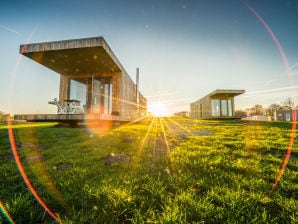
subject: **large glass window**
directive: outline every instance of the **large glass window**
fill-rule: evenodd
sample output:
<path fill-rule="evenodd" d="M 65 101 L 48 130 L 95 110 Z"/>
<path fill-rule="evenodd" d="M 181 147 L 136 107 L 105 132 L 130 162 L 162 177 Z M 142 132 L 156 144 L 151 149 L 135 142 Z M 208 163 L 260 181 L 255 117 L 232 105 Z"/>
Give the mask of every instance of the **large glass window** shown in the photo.
<path fill-rule="evenodd" d="M 93 87 L 93 92 L 92 111 L 94 113 L 98 113 L 111 114 L 112 110 L 112 78 L 110 77 L 95 77 L 92 79 Z"/>
<path fill-rule="evenodd" d="M 233 115 L 232 101 L 231 99 L 226 100 L 228 101 L 228 116 L 232 117 Z"/>
<path fill-rule="evenodd" d="M 218 99 L 212 99 L 212 116 L 216 117 L 220 116 L 220 100 Z"/>
<path fill-rule="evenodd" d="M 232 99 L 212 99 L 212 116 L 217 117 L 221 116 L 224 117 L 229 117 L 233 116 Z"/>
<path fill-rule="evenodd" d="M 228 116 L 228 109 L 227 100 L 221 100 L 221 116 Z"/>
<path fill-rule="evenodd" d="M 108 98 L 109 102 L 109 114 L 111 114 L 112 113 L 112 109 L 113 95 L 112 96 L 113 90 L 112 79 L 110 80 L 109 89 L 109 100 Z"/>
<path fill-rule="evenodd" d="M 93 87 L 92 90 L 92 112 L 95 113 L 101 113 L 102 111 L 101 105 L 102 99 L 102 94 L 101 96 L 102 88 L 102 83 L 101 81 L 97 79 L 93 79 L 92 82 Z"/>
<path fill-rule="evenodd" d="M 87 96 L 87 86 L 84 82 L 80 82 L 75 80 L 70 80 L 69 98 L 69 99 L 73 99 L 78 100 L 80 101 L 80 105 L 86 106 Z"/>
<path fill-rule="evenodd" d="M 104 112 L 105 114 L 109 114 L 109 108 L 110 110 L 109 106 L 110 100 L 109 101 L 110 95 L 110 84 L 108 83 L 107 82 L 104 86 Z"/>
<path fill-rule="evenodd" d="M 83 78 L 71 79 L 69 85 L 69 99 L 79 100 L 81 105 L 83 106 L 85 110 L 91 111 L 92 113 L 96 113 L 111 114 L 112 110 L 112 104 L 113 100 L 112 93 L 112 77 L 103 77 L 95 76 L 91 78 Z M 87 104 L 88 101 L 88 106 Z"/>

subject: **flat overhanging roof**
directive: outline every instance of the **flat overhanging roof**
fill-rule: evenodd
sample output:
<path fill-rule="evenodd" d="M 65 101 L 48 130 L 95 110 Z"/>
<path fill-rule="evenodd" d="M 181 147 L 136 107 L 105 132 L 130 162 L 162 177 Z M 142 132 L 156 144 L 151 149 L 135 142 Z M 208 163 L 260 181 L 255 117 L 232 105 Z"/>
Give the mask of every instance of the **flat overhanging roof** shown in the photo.
<path fill-rule="evenodd" d="M 245 93 L 245 90 L 239 90 L 223 89 L 218 89 L 214 91 L 207 96 L 214 98 L 222 96 L 227 97 L 234 97 L 242 94 Z"/>
<path fill-rule="evenodd" d="M 212 99 L 224 97 L 227 98 L 234 97 L 242 94 L 245 93 L 245 90 L 240 90 L 224 89 L 218 89 L 214 91 L 207 95 L 192 103 L 190 104 L 194 104 L 198 102 L 203 99 L 208 98 L 214 98 Z"/>
<path fill-rule="evenodd" d="M 121 64 L 106 42 L 103 37 L 92 37 L 94 38 L 89 38 L 66 40 L 51 42 L 36 43 L 30 44 L 25 44 L 20 46 L 20 53 L 33 60 L 60 74 L 69 74 L 73 75 L 78 74 L 84 74 L 108 72 L 115 72 L 124 70 Z"/>

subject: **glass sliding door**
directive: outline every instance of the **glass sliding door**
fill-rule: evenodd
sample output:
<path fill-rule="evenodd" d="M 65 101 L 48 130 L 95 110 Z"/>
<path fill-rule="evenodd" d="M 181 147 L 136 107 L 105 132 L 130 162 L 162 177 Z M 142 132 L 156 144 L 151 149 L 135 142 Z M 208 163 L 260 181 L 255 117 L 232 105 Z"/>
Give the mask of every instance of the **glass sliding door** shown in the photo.
<path fill-rule="evenodd" d="M 220 100 L 218 99 L 212 99 L 211 104 L 212 102 L 212 116 L 215 117 L 219 117 L 220 115 Z"/>
<path fill-rule="evenodd" d="M 69 88 L 69 99 L 79 100 L 81 105 L 84 107 L 85 111 L 90 111 L 93 113 L 110 115 L 112 111 L 112 105 L 113 101 L 112 92 L 113 91 L 112 86 L 112 77 L 107 77 L 94 76 L 86 78 L 80 78 L 70 79 Z"/>
<path fill-rule="evenodd" d="M 221 116 L 228 116 L 228 111 L 227 100 L 221 100 Z"/>
<path fill-rule="evenodd" d="M 110 103 L 109 98 L 109 89 L 110 91 L 109 87 L 109 83 L 105 83 L 104 88 L 104 114 L 109 114 L 109 101 Z"/>
<path fill-rule="evenodd" d="M 99 113 L 108 115 L 111 114 L 112 110 L 112 78 L 110 77 L 93 77 L 92 80 L 92 100 L 93 98 L 92 105 L 92 112 L 95 113 Z"/>
<path fill-rule="evenodd" d="M 112 108 L 113 98 L 112 92 L 113 92 L 112 86 L 113 88 L 112 83 L 112 79 L 110 79 L 109 88 L 109 100 L 108 98 L 109 102 L 109 114 L 113 113 L 112 112 Z"/>
<path fill-rule="evenodd" d="M 232 99 L 228 99 L 227 102 L 228 100 L 228 116 L 231 117 L 233 116 L 233 112 Z"/>
<path fill-rule="evenodd" d="M 101 95 L 102 89 L 102 83 L 99 79 L 95 78 L 93 78 L 92 81 L 92 113 L 102 113 L 102 109 L 101 107 L 102 101 L 102 93 Z"/>
<path fill-rule="evenodd" d="M 80 101 L 80 105 L 82 105 L 85 109 L 87 98 L 87 88 L 86 79 L 71 79 L 69 85 L 69 99 L 78 100 Z M 66 100 L 68 99 L 63 99 Z"/>
<path fill-rule="evenodd" d="M 212 102 L 212 116 L 215 117 L 231 117 L 233 116 L 233 112 L 232 99 L 212 99 L 211 104 Z"/>

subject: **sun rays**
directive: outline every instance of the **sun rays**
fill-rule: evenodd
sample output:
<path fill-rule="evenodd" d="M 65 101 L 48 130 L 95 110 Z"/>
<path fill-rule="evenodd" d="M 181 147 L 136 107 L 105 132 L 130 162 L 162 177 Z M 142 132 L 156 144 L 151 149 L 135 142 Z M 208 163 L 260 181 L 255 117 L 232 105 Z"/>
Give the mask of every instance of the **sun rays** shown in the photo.
<path fill-rule="evenodd" d="M 148 110 L 150 114 L 151 112 L 153 116 L 158 117 L 162 117 L 166 116 L 167 112 L 166 111 L 166 107 L 164 103 L 160 101 L 155 101 L 157 102 L 152 102 L 152 103 L 148 105 Z"/>
<path fill-rule="evenodd" d="M 141 159 L 142 155 L 144 156 L 144 153 L 148 153 L 153 155 L 145 155 L 153 158 L 152 161 L 158 160 L 162 157 L 167 158 L 169 163 L 169 170 L 173 171 L 175 170 L 172 159 L 171 152 L 171 139 L 179 138 L 179 135 L 183 134 L 184 135 L 193 135 L 193 133 L 181 124 L 169 117 L 164 117 L 148 116 L 147 119 L 148 123 L 146 126 L 146 132 L 143 136 L 139 141 L 136 152 L 135 167 Z M 145 148 L 149 150 L 144 151 Z"/>

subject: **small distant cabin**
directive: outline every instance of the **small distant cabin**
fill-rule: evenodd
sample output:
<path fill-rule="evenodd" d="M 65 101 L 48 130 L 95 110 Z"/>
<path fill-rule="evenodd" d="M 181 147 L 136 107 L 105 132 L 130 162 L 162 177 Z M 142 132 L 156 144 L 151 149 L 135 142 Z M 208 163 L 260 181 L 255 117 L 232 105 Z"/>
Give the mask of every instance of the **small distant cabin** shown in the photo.
<path fill-rule="evenodd" d="M 174 113 L 174 117 L 189 118 L 189 112 L 187 111 L 182 111 Z"/>
<path fill-rule="evenodd" d="M 190 118 L 193 119 L 229 119 L 236 118 L 235 115 L 235 108 L 234 97 L 244 93 L 246 91 L 242 90 L 234 90 L 218 89 L 204 97 L 190 104 Z"/>
<path fill-rule="evenodd" d="M 271 116 L 267 115 L 256 115 L 252 116 L 248 116 L 240 119 L 245 120 L 249 120 L 264 121 L 270 121 L 272 120 Z"/>
<path fill-rule="evenodd" d="M 274 112 L 274 120 L 277 121 L 286 121 L 290 122 L 293 121 L 297 121 L 298 110 L 297 109 L 295 110 L 290 109 L 288 110 L 278 110 Z"/>
<path fill-rule="evenodd" d="M 75 102 L 81 105 L 83 114 L 67 114 L 23 115 L 15 115 L 15 119 L 34 120 L 58 120 L 63 119 L 84 120 L 88 119 L 130 121 L 135 120 L 147 114 L 147 100 L 139 91 L 138 83 L 134 83 L 109 46 L 103 37 L 94 37 L 88 38 L 38 43 L 20 45 L 20 53 L 38 63 L 54 71 L 60 75 L 60 85 L 59 94 L 58 101 L 61 106 L 65 106 L 70 102 Z M 45 99 L 45 104 L 49 99 Z"/>

